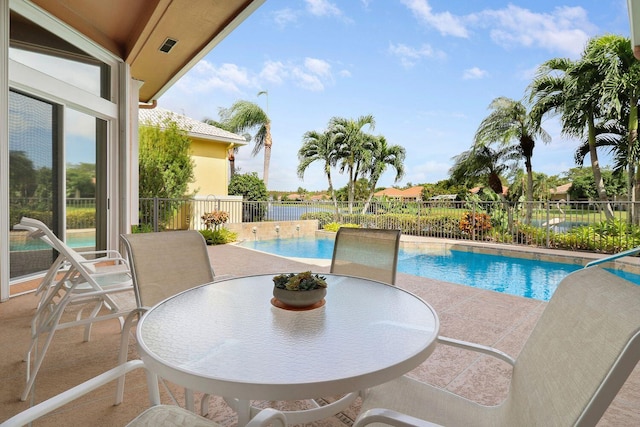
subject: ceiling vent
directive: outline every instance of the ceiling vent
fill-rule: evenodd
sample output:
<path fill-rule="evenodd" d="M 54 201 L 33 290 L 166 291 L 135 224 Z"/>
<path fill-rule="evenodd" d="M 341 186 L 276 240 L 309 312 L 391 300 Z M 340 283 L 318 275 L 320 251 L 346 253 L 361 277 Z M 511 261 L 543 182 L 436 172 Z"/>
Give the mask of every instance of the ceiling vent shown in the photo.
<path fill-rule="evenodd" d="M 171 38 L 167 38 L 159 49 L 161 52 L 165 53 L 169 53 L 176 44 L 179 41 Z"/>

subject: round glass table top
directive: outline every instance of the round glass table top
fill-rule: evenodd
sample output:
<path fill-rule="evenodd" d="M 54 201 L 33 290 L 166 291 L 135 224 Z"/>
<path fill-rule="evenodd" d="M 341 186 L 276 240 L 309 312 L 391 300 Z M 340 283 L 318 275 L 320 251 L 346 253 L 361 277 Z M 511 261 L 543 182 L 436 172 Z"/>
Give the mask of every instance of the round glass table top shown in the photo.
<path fill-rule="evenodd" d="M 364 279 L 326 274 L 328 286 L 324 306 L 310 310 L 292 311 L 276 307 L 271 303 L 273 288 L 272 275 L 249 276 L 216 282 L 186 291 L 159 304 L 145 314 L 138 325 L 138 344 L 142 360 L 161 376 L 200 391 L 246 399 L 298 399 L 350 392 L 379 384 L 400 376 L 419 365 L 433 350 L 439 327 L 438 319 L 433 309 L 419 297 L 396 287 Z"/>

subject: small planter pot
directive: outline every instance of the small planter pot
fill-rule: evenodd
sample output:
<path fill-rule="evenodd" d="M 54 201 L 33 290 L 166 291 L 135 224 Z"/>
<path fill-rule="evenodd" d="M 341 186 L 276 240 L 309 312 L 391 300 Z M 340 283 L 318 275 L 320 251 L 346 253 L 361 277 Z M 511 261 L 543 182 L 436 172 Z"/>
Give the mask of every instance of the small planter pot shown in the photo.
<path fill-rule="evenodd" d="M 298 308 L 310 307 L 323 299 L 326 294 L 326 288 L 315 289 L 303 291 L 295 291 L 274 287 L 273 292 L 273 296 L 282 303 L 288 306 Z"/>

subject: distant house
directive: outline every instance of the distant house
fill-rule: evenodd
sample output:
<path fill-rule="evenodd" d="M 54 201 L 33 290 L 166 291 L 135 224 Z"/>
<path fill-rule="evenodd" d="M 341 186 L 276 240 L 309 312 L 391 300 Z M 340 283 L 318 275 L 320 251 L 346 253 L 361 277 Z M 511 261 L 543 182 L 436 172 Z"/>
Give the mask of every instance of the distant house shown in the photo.
<path fill-rule="evenodd" d="M 455 201 L 459 200 L 458 195 L 456 194 L 446 194 L 444 195 L 438 195 L 430 197 L 429 200 L 438 201 Z"/>
<path fill-rule="evenodd" d="M 475 187 L 469 190 L 471 194 L 476 194 L 484 188 L 486 188 L 483 186 L 477 186 L 479 187 Z M 502 195 L 504 195 L 506 196 L 508 192 L 508 187 L 503 185 L 502 188 Z"/>
<path fill-rule="evenodd" d="M 139 109 L 139 121 L 140 125 L 148 124 L 161 126 L 168 116 L 177 123 L 182 129 L 186 130 L 191 140 L 191 156 L 194 162 L 194 182 L 190 183 L 188 191 L 192 192 L 196 190 L 199 196 L 204 197 L 209 195 L 216 196 L 224 196 L 228 195 L 229 174 L 228 151 L 236 146 L 242 146 L 248 144 L 244 137 L 194 119 L 158 107 L 151 109 Z"/>
<path fill-rule="evenodd" d="M 567 183 L 569 184 L 564 184 L 557 187 L 549 190 L 550 196 L 550 200 L 555 201 L 562 201 L 569 202 L 570 200 L 569 191 L 572 187 L 572 183 Z"/>
<path fill-rule="evenodd" d="M 381 198 L 396 199 L 404 201 L 417 201 L 421 200 L 421 194 L 424 186 L 415 186 L 407 189 L 402 190 L 395 188 L 387 188 L 374 193 L 374 197 Z"/>

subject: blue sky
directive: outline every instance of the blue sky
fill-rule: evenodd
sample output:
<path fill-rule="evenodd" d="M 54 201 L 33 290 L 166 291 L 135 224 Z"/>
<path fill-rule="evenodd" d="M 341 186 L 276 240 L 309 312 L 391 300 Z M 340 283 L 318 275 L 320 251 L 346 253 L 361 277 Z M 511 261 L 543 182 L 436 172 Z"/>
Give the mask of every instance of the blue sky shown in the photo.
<path fill-rule="evenodd" d="M 355 118 L 369 114 L 374 115 L 376 126 L 370 133 L 384 135 L 389 143 L 404 146 L 407 152 L 405 177 L 395 185 L 431 183 L 447 178 L 453 157 L 470 147 L 477 127 L 488 112 L 488 104 L 499 95 L 521 100 L 538 64 L 555 57 L 578 58 L 589 38 L 608 33 L 629 37 L 629 19 L 625 0 L 452 1 L 438 0 L 268 0 L 159 99 L 159 106 L 196 119 L 217 118 L 219 109 L 229 107 L 239 98 L 255 102 L 267 111 L 272 121 L 273 145 L 268 190 L 295 191 L 299 186 L 309 190 L 323 190 L 328 186 L 320 164 L 311 165 L 302 181 L 296 175 L 297 155 L 304 133 L 311 130 L 324 131 L 331 117 Z M 548 119 L 542 126 L 553 136 L 550 144 L 537 143 L 532 160 L 534 171 L 554 175 L 574 167 L 573 154 L 578 142 L 561 137 L 557 119 Z M 241 149 L 235 161 L 241 173 L 256 172 L 262 177 L 263 156 L 252 157 L 250 145 Z M 389 169 L 378 182 L 379 186 L 394 186 L 395 171 Z M 334 171 L 335 186 L 346 185 L 346 176 Z M 269 97 L 256 94 L 266 90 Z"/>

